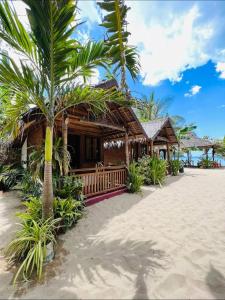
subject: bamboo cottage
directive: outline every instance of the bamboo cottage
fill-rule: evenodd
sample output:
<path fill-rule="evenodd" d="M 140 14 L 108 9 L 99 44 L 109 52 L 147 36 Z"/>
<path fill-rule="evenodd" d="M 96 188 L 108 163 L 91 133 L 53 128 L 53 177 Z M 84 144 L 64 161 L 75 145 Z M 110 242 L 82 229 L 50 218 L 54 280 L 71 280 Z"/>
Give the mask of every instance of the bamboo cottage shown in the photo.
<path fill-rule="evenodd" d="M 130 161 L 136 160 L 140 157 L 146 154 L 153 155 L 154 151 L 158 155 L 160 153 L 154 150 L 158 147 L 164 147 L 163 151 L 167 152 L 167 159 L 170 159 L 170 145 L 177 142 L 173 128 L 169 118 L 153 121 L 146 123 L 140 123 L 131 107 L 126 107 L 113 103 L 108 103 L 108 109 L 105 113 L 96 116 L 87 105 L 79 105 L 68 110 L 64 119 L 60 117 L 56 120 L 54 136 L 64 136 L 67 140 L 68 150 L 71 156 L 69 175 L 79 175 L 84 183 L 84 193 L 87 198 L 115 191 L 121 191 L 126 187 L 127 171 L 127 167 Z M 24 131 L 21 139 L 22 151 L 22 161 L 27 161 L 30 146 L 40 146 L 44 139 L 46 125 L 44 120 L 37 109 L 32 109 L 29 114 L 24 115 Z M 97 85 L 97 87 L 106 88 L 110 88 L 117 85 L 114 79 Z"/>

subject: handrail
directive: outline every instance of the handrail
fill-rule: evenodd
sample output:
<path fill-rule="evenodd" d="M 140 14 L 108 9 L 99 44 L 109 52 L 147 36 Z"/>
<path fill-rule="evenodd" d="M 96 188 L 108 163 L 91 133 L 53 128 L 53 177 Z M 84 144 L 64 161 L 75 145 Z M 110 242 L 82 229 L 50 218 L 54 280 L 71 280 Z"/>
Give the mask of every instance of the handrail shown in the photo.
<path fill-rule="evenodd" d="M 91 172 L 90 173 L 90 169 L 92 170 L 95 168 L 87 168 L 89 171 L 88 173 L 79 174 L 75 174 L 83 181 L 83 192 L 86 197 L 90 197 L 96 195 L 106 193 L 110 191 L 116 190 L 126 186 L 127 175 L 127 171 L 125 167 L 120 166 L 115 169 L 106 170 L 107 168 L 106 166 L 104 171 L 98 172 Z"/>
<path fill-rule="evenodd" d="M 70 169 L 69 173 L 72 175 L 73 174 L 80 173 L 89 172 L 93 172 L 91 171 L 95 172 L 99 169 L 95 167 L 92 168 L 88 168 L 74 169 Z M 102 171 L 109 170 L 113 170 L 122 169 L 126 167 L 125 165 L 120 165 L 118 166 L 107 166 L 101 167 L 101 171 L 104 170 Z"/>

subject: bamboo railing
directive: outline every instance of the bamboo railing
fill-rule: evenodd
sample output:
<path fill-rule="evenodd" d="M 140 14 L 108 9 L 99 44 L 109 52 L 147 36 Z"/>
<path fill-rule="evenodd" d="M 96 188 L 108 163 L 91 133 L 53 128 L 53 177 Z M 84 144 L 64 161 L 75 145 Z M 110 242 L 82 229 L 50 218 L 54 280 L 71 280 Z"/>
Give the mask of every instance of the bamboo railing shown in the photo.
<path fill-rule="evenodd" d="M 127 175 L 127 171 L 125 167 L 123 166 L 119 166 L 121 167 L 111 167 L 93 168 L 89 168 L 89 172 L 87 173 L 82 173 L 84 169 L 75 170 L 71 170 L 69 174 L 79 176 L 83 182 L 84 186 L 83 188 L 83 192 L 86 197 L 90 197 L 95 195 L 102 194 L 119 189 L 126 186 Z M 82 174 L 77 174 L 80 173 Z"/>

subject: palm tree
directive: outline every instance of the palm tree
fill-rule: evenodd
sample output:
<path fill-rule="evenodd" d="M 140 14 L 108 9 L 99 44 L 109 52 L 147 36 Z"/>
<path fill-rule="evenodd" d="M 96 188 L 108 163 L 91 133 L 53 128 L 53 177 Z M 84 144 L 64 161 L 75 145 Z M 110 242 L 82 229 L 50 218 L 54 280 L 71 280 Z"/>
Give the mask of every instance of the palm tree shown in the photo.
<path fill-rule="evenodd" d="M 0 38 L 19 53 L 21 57 L 18 62 L 5 54 L 0 65 L 0 85 L 6 92 L 7 101 L 4 107 L 5 118 L 4 131 L 16 134 L 21 127 L 23 114 L 29 111 L 31 107 L 36 107 L 45 118 L 46 122 L 44 179 L 42 200 L 43 210 L 43 218 L 47 219 L 53 215 L 52 159 L 54 120 L 70 107 L 83 103 L 88 103 L 92 109 L 105 110 L 108 101 L 119 100 L 123 99 L 122 95 L 115 91 L 106 91 L 99 89 L 93 89 L 78 83 L 81 77 L 86 78 L 91 76 L 95 67 L 99 65 L 104 67 L 109 63 L 108 54 L 108 48 L 102 42 L 90 43 L 83 46 L 73 39 L 72 35 L 77 26 L 75 22 L 76 3 L 72 0 L 25 0 L 30 26 L 30 32 L 25 29 L 15 11 L 6 1 L 0 2 Z"/>
<path fill-rule="evenodd" d="M 113 63 L 113 71 L 116 75 L 118 70 L 120 72 L 121 82 L 120 86 L 122 90 L 128 93 L 128 88 L 126 80 L 126 69 L 135 81 L 137 78 L 140 69 L 139 58 L 136 47 L 128 45 L 128 38 L 130 34 L 127 30 L 127 20 L 126 22 L 127 13 L 130 8 L 124 4 L 124 0 L 103 0 L 102 2 L 98 2 L 99 7 L 107 12 L 103 19 L 101 26 L 105 27 L 107 31 L 106 44 L 109 48 L 111 57 L 113 58 L 112 65 Z"/>

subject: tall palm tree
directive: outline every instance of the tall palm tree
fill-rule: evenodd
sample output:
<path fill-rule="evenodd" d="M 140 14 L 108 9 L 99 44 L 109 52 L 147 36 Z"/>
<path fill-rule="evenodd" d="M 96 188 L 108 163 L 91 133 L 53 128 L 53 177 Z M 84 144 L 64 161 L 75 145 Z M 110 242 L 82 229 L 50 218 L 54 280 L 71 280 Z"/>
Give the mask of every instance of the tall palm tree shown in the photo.
<path fill-rule="evenodd" d="M 78 83 L 81 77 L 86 78 L 92 75 L 94 68 L 99 65 L 105 67 L 108 63 L 108 48 L 101 42 L 94 43 L 90 42 L 83 46 L 71 37 L 77 25 L 74 25 L 76 9 L 76 3 L 72 0 L 25 0 L 30 26 L 30 31 L 25 29 L 15 11 L 6 0 L 0 3 L 0 38 L 19 53 L 21 57 L 18 61 L 2 53 L 8 59 L 2 59 L 0 66 L 0 85 L 6 92 L 6 96 L 9 100 L 5 105 L 4 111 L 6 118 L 4 126 L 5 132 L 18 133 L 23 115 L 32 107 L 37 107 L 46 120 L 44 181 L 42 199 L 43 209 L 43 218 L 47 219 L 53 215 L 52 159 L 54 120 L 70 107 L 83 103 L 88 103 L 90 107 L 99 110 L 105 110 L 108 101 L 123 100 L 122 93 L 93 89 Z"/>
<path fill-rule="evenodd" d="M 128 70 L 133 79 L 136 80 L 140 70 L 139 57 L 136 47 L 128 45 L 128 38 L 130 34 L 127 30 L 127 23 L 126 19 L 127 17 L 127 13 L 130 8 L 126 4 L 125 6 L 124 0 L 104 0 L 98 3 L 101 9 L 105 10 L 106 14 L 101 25 L 107 29 L 106 45 L 110 48 L 110 54 L 113 59 L 112 63 L 114 67 L 113 66 L 113 71 L 116 75 L 118 70 L 120 72 L 121 82 L 120 86 L 122 91 L 128 92 L 128 88 L 126 80 L 126 70 Z"/>

